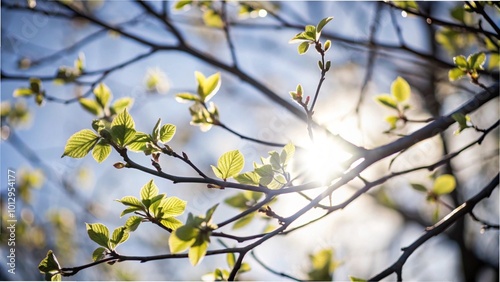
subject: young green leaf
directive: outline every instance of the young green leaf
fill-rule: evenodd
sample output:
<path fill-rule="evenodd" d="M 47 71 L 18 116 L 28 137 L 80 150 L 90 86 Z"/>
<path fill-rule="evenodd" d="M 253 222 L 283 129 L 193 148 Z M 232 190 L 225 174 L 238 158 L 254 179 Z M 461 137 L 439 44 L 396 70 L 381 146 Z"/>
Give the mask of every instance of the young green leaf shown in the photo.
<path fill-rule="evenodd" d="M 416 183 L 412 183 L 410 184 L 413 189 L 420 192 L 427 192 L 427 188 L 424 185 Z"/>
<path fill-rule="evenodd" d="M 452 68 L 448 73 L 448 77 L 450 81 L 455 81 L 461 78 L 467 74 L 467 72 L 466 71 L 459 68 Z"/>
<path fill-rule="evenodd" d="M 375 100 L 385 106 L 395 109 L 397 109 L 397 102 L 394 97 L 388 94 L 383 94 L 375 97 Z"/>
<path fill-rule="evenodd" d="M 244 166 L 244 158 L 239 150 L 233 150 L 225 153 L 219 158 L 217 166 L 218 167 L 212 166 L 212 168 L 216 176 L 224 180 L 237 175 L 240 173 Z"/>
<path fill-rule="evenodd" d="M 453 61 L 454 63 L 459 69 L 464 70 L 470 69 L 466 58 L 462 55 L 459 56 L 453 57 Z"/>
<path fill-rule="evenodd" d="M 93 261 L 97 261 L 103 259 L 105 255 L 107 248 L 101 247 L 99 247 L 95 249 L 92 255 L 92 259 Z"/>
<path fill-rule="evenodd" d="M 301 55 L 305 54 L 308 50 L 309 46 L 310 45 L 308 41 L 305 41 L 301 43 L 298 46 L 298 53 Z"/>
<path fill-rule="evenodd" d="M 124 226 L 123 226 L 116 228 L 113 232 L 110 242 L 111 247 L 114 249 L 115 248 L 119 245 L 125 242 L 129 237 L 128 229 Z"/>
<path fill-rule="evenodd" d="M 72 135 L 68 140 L 65 146 L 64 151 L 62 157 L 67 156 L 74 158 L 82 158 L 88 154 L 97 143 L 101 137 L 98 136 L 92 131 L 88 129 L 84 129 Z"/>
<path fill-rule="evenodd" d="M 59 263 L 57 259 L 52 250 L 49 250 L 46 256 L 40 263 L 38 267 L 39 271 L 43 273 L 51 273 L 51 274 L 59 272 L 61 268 Z"/>
<path fill-rule="evenodd" d="M 136 230 L 140 224 L 142 222 L 143 218 L 139 216 L 132 216 L 128 218 L 124 226 L 128 229 L 129 232 L 132 232 Z"/>
<path fill-rule="evenodd" d="M 111 152 L 111 145 L 108 144 L 106 140 L 101 139 L 93 148 L 92 153 L 93 158 L 99 163 L 103 162 L 106 158 L 107 159 Z"/>
<path fill-rule="evenodd" d="M 288 164 L 288 163 L 293 157 L 295 153 L 295 147 L 292 143 L 288 143 L 287 146 L 286 144 L 280 154 L 280 160 L 284 167 L 285 166 Z"/>
<path fill-rule="evenodd" d="M 203 20 L 206 25 L 210 27 L 222 28 L 224 25 L 224 23 L 220 15 L 215 11 L 211 9 L 209 9 L 205 11 L 203 15 Z"/>
<path fill-rule="evenodd" d="M 134 102 L 134 99 L 129 97 L 124 97 L 116 100 L 110 108 L 111 114 L 119 114 L 125 110 L 126 109 L 128 109 L 129 110 L 132 106 Z"/>
<path fill-rule="evenodd" d="M 169 246 L 170 250 L 173 254 L 182 252 L 189 248 L 196 240 L 199 234 L 199 229 L 186 225 L 185 225 L 178 228 L 173 232 L 171 234 L 169 238 Z"/>
<path fill-rule="evenodd" d="M 226 257 L 226 261 L 229 267 L 232 268 L 234 267 L 236 259 L 234 253 L 227 253 Z"/>
<path fill-rule="evenodd" d="M 185 10 L 189 9 L 189 8 L 193 1 L 191 0 L 180 0 L 178 1 L 177 1 L 174 7 L 175 10 Z"/>
<path fill-rule="evenodd" d="M 135 197 L 131 196 L 125 196 L 118 200 L 117 201 L 127 206 L 137 208 L 137 210 L 145 210 L 145 208 L 143 204 L 140 200 Z"/>
<path fill-rule="evenodd" d="M 390 126 L 390 130 L 396 129 L 397 125 L 397 121 L 398 122 L 400 118 L 397 116 L 387 116 L 386 118 L 385 116 L 385 120 Z"/>
<path fill-rule="evenodd" d="M 104 225 L 99 223 L 91 224 L 86 223 L 86 227 L 88 235 L 91 240 L 95 242 L 99 245 L 106 248 L 109 248 L 109 232 L 108 228 Z"/>
<path fill-rule="evenodd" d="M 321 33 L 322 30 L 326 24 L 332 20 L 333 20 L 333 17 L 329 17 L 322 19 L 318 24 L 316 28 L 316 31 L 319 33 Z"/>
<path fill-rule="evenodd" d="M 169 218 L 164 218 L 160 219 L 160 223 L 164 226 L 172 230 L 175 230 L 184 225 L 183 224 L 179 219 L 172 217 L 167 217 Z"/>
<path fill-rule="evenodd" d="M 162 126 L 159 133 L 159 138 L 161 142 L 166 143 L 170 141 L 173 137 L 175 134 L 176 130 L 176 126 L 171 124 L 166 124 Z"/>
<path fill-rule="evenodd" d="M 486 55 L 482 52 L 478 53 L 472 54 L 468 56 L 467 61 L 469 68 L 473 69 L 474 70 L 482 70 L 483 68 L 483 64 L 484 64 L 486 59 Z"/>
<path fill-rule="evenodd" d="M 30 96 L 34 94 L 34 92 L 29 88 L 16 88 L 13 93 L 13 97 L 17 97 Z"/>
<path fill-rule="evenodd" d="M 188 257 L 189 255 L 189 260 L 193 266 L 196 266 L 204 257 L 207 251 L 208 247 L 208 242 L 199 237 L 198 238 L 194 244 L 193 244 L 189 250 Z"/>
<path fill-rule="evenodd" d="M 147 199 L 151 199 L 156 196 L 158 195 L 159 191 L 158 187 L 155 184 L 153 180 L 150 180 L 149 182 L 142 187 L 140 191 L 141 201 L 143 201 Z"/>
<path fill-rule="evenodd" d="M 452 175 L 446 174 L 440 176 L 435 179 L 433 187 L 432 192 L 437 195 L 442 195 L 451 193 L 455 188 L 456 186 L 456 181 L 455 179 Z"/>
<path fill-rule="evenodd" d="M 316 41 L 317 39 L 317 34 L 316 27 L 312 25 L 306 25 L 305 28 L 305 36 L 312 41 Z"/>
<path fill-rule="evenodd" d="M 162 200 L 159 205 L 158 208 L 159 210 L 161 207 L 161 212 L 163 213 L 162 218 L 175 217 L 180 215 L 184 213 L 187 203 L 187 202 L 176 197 L 169 197 Z"/>
<path fill-rule="evenodd" d="M 241 184 L 252 185 L 258 186 L 260 178 L 260 176 L 256 173 L 252 171 L 253 172 L 245 172 L 245 173 L 234 176 L 234 178 L 237 182 Z"/>
<path fill-rule="evenodd" d="M 201 101 L 199 97 L 193 94 L 189 93 L 180 93 L 176 95 L 176 100 L 181 103 L 184 103 L 192 101 Z"/>
<path fill-rule="evenodd" d="M 330 40 L 326 40 L 324 46 L 324 50 L 325 52 L 329 50 L 331 46 L 331 42 Z"/>
<path fill-rule="evenodd" d="M 102 111 L 101 105 L 94 100 L 93 100 L 86 98 L 80 98 L 79 101 L 80 104 L 85 110 L 94 115 L 97 116 L 101 115 Z"/>
<path fill-rule="evenodd" d="M 136 132 L 134 138 L 127 146 L 128 149 L 135 152 L 142 152 L 147 148 L 147 144 L 152 140 L 148 134 L 141 132 Z"/>
<path fill-rule="evenodd" d="M 210 100 L 218 91 L 221 85 L 220 73 L 218 72 L 206 78 L 203 82 L 204 83 L 200 85 L 202 90 L 202 94 L 200 95 L 203 101 L 206 102 Z"/>
<path fill-rule="evenodd" d="M 205 215 L 205 222 L 207 222 L 207 223 L 211 221 L 213 214 L 217 208 L 219 204 L 215 204 L 215 205 L 208 209 Z"/>
<path fill-rule="evenodd" d="M 96 98 L 96 101 L 100 104 L 103 109 L 108 107 L 110 101 L 112 97 L 112 94 L 110 90 L 104 83 L 100 83 L 93 91 Z"/>
<path fill-rule="evenodd" d="M 130 143 L 130 142 L 134 140 L 136 134 L 135 127 L 135 123 L 134 121 L 126 109 L 116 116 L 113 120 L 111 127 L 111 133 L 115 140 L 116 140 L 117 144 L 123 147 Z"/>
<path fill-rule="evenodd" d="M 398 102 L 404 102 L 408 100 L 410 98 L 411 90 L 410 86 L 406 80 L 401 77 L 398 76 L 393 82 L 391 85 L 391 92 Z"/>
<path fill-rule="evenodd" d="M 159 139 L 161 123 L 161 118 L 159 118 L 153 129 L 152 134 L 152 138 L 156 143 Z"/>

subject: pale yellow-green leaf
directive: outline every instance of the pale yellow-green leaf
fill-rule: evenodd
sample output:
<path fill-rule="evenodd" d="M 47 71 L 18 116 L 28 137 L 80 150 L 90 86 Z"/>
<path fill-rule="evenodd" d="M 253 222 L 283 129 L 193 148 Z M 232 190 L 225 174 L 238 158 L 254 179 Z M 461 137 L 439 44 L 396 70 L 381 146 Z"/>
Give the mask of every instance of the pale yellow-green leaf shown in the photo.
<path fill-rule="evenodd" d="M 180 215 L 184 213 L 186 206 L 187 202 L 176 197 L 169 197 L 167 198 L 162 200 L 158 207 L 159 209 L 160 207 L 163 214 L 163 218 L 171 217 L 175 217 Z"/>
<path fill-rule="evenodd" d="M 97 116 L 101 115 L 102 109 L 99 103 L 96 102 L 96 100 L 94 100 L 86 98 L 80 98 L 79 101 L 79 103 L 85 110 L 94 115 Z"/>
<path fill-rule="evenodd" d="M 101 246 L 107 248 L 109 247 L 109 232 L 108 228 L 104 225 L 100 223 L 90 224 L 86 223 L 86 227 L 89 238 Z"/>
<path fill-rule="evenodd" d="M 208 247 L 208 242 L 203 240 L 199 239 L 189 250 L 188 256 L 190 261 L 193 266 L 195 266 L 201 262 L 201 261 L 204 257 L 207 251 Z"/>
<path fill-rule="evenodd" d="M 391 91 L 392 95 L 396 98 L 396 100 L 400 102 L 404 102 L 408 100 L 410 98 L 411 90 L 410 86 L 407 81 L 403 78 L 398 76 L 393 82 L 391 85 Z"/>
<path fill-rule="evenodd" d="M 199 229 L 189 226 L 184 225 L 178 228 L 173 232 L 171 234 L 169 238 L 169 246 L 170 250 L 173 254 L 182 252 L 189 248 L 196 240 L 199 233 Z"/>
<path fill-rule="evenodd" d="M 116 116 L 113 120 L 111 127 L 111 131 L 112 135 L 118 144 L 123 147 L 129 143 L 134 140 L 136 134 L 135 127 L 135 123 L 133 119 L 126 109 Z"/>
<path fill-rule="evenodd" d="M 103 162 L 110 154 L 112 150 L 111 149 L 111 145 L 108 144 L 103 142 L 98 142 L 94 147 L 92 151 L 92 155 L 95 160 L 99 163 Z"/>
<path fill-rule="evenodd" d="M 13 97 L 17 97 L 28 96 L 32 95 L 35 93 L 29 88 L 16 88 L 13 93 Z"/>
<path fill-rule="evenodd" d="M 88 129 L 84 129 L 72 135 L 68 140 L 65 147 L 62 157 L 67 156 L 74 158 L 83 158 L 95 145 L 98 142 L 99 138 L 94 132 Z"/>
<path fill-rule="evenodd" d="M 132 106 L 134 102 L 134 99 L 129 97 L 123 97 L 118 99 L 117 99 L 110 108 L 113 114 L 118 114 L 127 109 L 129 110 Z"/>
<path fill-rule="evenodd" d="M 225 153 L 219 158 L 218 162 L 217 167 L 220 173 L 219 177 L 224 180 L 231 177 L 238 175 L 244 167 L 244 158 L 242 154 L 238 150 L 234 150 Z"/>
<path fill-rule="evenodd" d="M 456 181 L 453 175 L 445 174 L 440 176 L 435 179 L 433 187 L 432 192 L 437 195 L 442 195 L 451 193 L 455 188 L 456 186 Z"/>
<path fill-rule="evenodd" d="M 375 100 L 380 103 L 382 103 L 381 104 L 394 109 L 397 109 L 397 103 L 396 99 L 392 96 L 388 94 L 382 94 L 377 96 L 376 95 Z"/>
<path fill-rule="evenodd" d="M 143 186 L 140 191 L 141 200 L 143 201 L 148 199 L 152 199 L 154 197 L 158 195 L 159 191 L 158 187 L 155 184 L 153 180 L 151 180 Z"/>
<path fill-rule="evenodd" d="M 170 141 L 173 137 L 176 131 L 176 126 L 172 124 L 166 124 L 162 126 L 160 130 L 159 138 L 161 142 L 166 143 Z"/>
<path fill-rule="evenodd" d="M 106 108 L 109 104 L 109 103 L 112 98 L 112 94 L 110 90 L 104 83 L 100 83 L 94 90 L 95 98 L 96 96 L 96 101 L 104 108 Z"/>

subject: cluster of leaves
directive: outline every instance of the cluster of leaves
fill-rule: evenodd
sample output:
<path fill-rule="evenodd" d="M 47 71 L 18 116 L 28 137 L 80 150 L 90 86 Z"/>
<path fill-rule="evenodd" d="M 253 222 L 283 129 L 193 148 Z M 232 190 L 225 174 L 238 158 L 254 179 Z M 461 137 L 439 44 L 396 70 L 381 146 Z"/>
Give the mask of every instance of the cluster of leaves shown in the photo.
<path fill-rule="evenodd" d="M 306 25 L 304 31 L 297 34 L 291 39 L 289 43 L 295 43 L 300 42 L 298 49 L 298 53 L 302 55 L 306 53 L 311 45 L 314 45 L 317 51 L 321 54 L 323 54 L 330 49 L 331 45 L 331 41 L 329 40 L 325 41 L 323 48 L 320 39 L 321 33 L 325 25 L 333 19 L 333 17 L 328 17 L 321 20 L 316 26 L 312 25 Z M 324 69 L 321 65 L 319 69 Z"/>
<path fill-rule="evenodd" d="M 260 186 L 264 186 L 273 189 L 279 189 L 286 185 L 290 180 L 290 175 L 287 171 L 287 167 L 294 155 L 295 151 L 295 146 L 289 142 L 280 153 L 273 151 L 269 151 L 269 157 L 265 158 L 261 157 L 262 164 L 253 163 L 254 170 L 237 175 L 233 178 L 241 184 Z"/>
<path fill-rule="evenodd" d="M 217 204 L 206 211 L 206 214 L 201 216 L 195 216 L 191 213 L 188 214 L 188 217 L 185 225 L 181 226 L 174 231 L 172 233 L 169 238 L 169 246 L 171 253 L 175 254 L 183 252 L 189 248 L 188 256 L 190 261 L 193 266 L 198 264 L 205 256 L 209 245 L 211 232 L 218 227 L 212 221 L 213 214 L 218 206 Z"/>
<path fill-rule="evenodd" d="M 159 142 L 166 143 L 170 141 L 174 135 L 176 130 L 175 125 L 169 124 L 161 125 L 161 119 L 159 119 L 154 128 L 152 134 L 147 134 L 136 130 L 134 121 L 126 108 L 116 115 L 111 123 L 102 119 L 94 120 L 92 126 L 96 133 L 88 129 L 84 129 L 72 135 L 67 142 L 62 157 L 67 156 L 75 158 L 84 158 L 92 149 L 92 156 L 99 163 L 105 160 L 111 152 L 111 146 L 121 149 L 128 149 L 135 152 L 143 152 L 147 155 L 157 152 L 168 152 L 167 147 L 160 147 Z M 103 105 L 103 109 L 107 109 L 109 98 L 104 100 L 98 95 L 96 95 L 96 103 Z M 124 166 L 118 165 L 118 169 Z"/>
<path fill-rule="evenodd" d="M 124 226 L 130 231 L 135 231 L 141 223 L 148 221 L 156 224 L 160 224 L 165 227 L 171 230 L 174 230 L 183 225 L 182 222 L 176 218 L 184 213 L 186 206 L 186 202 L 176 197 L 167 197 L 165 193 L 159 194 L 158 188 L 152 180 L 151 180 L 140 189 L 140 201 L 138 198 L 131 196 L 126 196 L 117 201 L 128 207 L 121 213 L 121 216 L 131 213 L 137 214 L 128 218 Z"/>
<path fill-rule="evenodd" d="M 132 107 L 134 101 L 133 98 L 127 97 L 123 97 L 118 99 L 110 106 L 113 96 L 111 91 L 104 83 L 100 83 L 93 91 L 94 95 L 94 99 L 84 98 L 79 98 L 79 102 L 82 107 L 87 111 L 92 114 L 98 117 L 110 117 L 120 113 L 124 110 Z"/>
<path fill-rule="evenodd" d="M 35 98 L 35 102 L 40 106 L 43 104 L 45 95 L 45 90 L 43 90 L 41 80 L 38 78 L 30 78 L 30 86 L 25 88 L 19 88 L 15 89 L 13 93 L 13 97 L 27 97 L 32 96 Z"/>
<path fill-rule="evenodd" d="M 195 102 L 189 109 L 190 113 L 192 117 L 191 124 L 199 126 L 202 131 L 207 131 L 214 125 L 219 124 L 219 115 L 218 110 L 214 103 L 211 101 L 207 107 L 207 102 L 219 91 L 221 83 L 220 73 L 218 72 L 206 78 L 201 72 L 195 71 L 195 77 L 198 85 L 196 94 L 186 92 L 177 94 L 176 99 L 180 102 Z"/>
<path fill-rule="evenodd" d="M 30 119 L 31 115 L 26 103 L 22 101 L 18 101 L 14 104 L 9 101 L 3 101 L 0 105 L 0 116 L 3 123 L 5 118 L 9 125 L 14 126 L 19 126 L 27 123 Z"/>
<path fill-rule="evenodd" d="M 74 67 L 64 66 L 59 67 L 58 72 L 57 70 L 56 79 L 53 81 L 57 84 L 62 84 L 74 82 L 77 78 L 81 76 L 84 70 L 85 66 L 85 57 L 83 53 L 80 53 L 78 57 L 74 62 Z"/>
<path fill-rule="evenodd" d="M 391 132 L 391 131 L 397 128 L 398 121 L 406 122 L 407 118 L 405 114 L 408 109 L 410 109 L 410 105 L 406 103 L 409 99 L 411 95 L 411 90 L 410 86 L 406 80 L 402 77 L 398 77 L 391 83 L 391 94 L 381 94 L 375 97 L 375 100 L 381 104 L 391 109 L 396 111 L 396 115 L 391 115 L 386 117 L 385 121 L 389 123 L 390 129 L 385 132 Z"/>
<path fill-rule="evenodd" d="M 216 268 L 213 272 L 203 275 L 202 280 L 205 281 L 229 281 L 230 271 L 226 269 Z M 227 264 L 231 270 L 233 268 L 235 264 L 236 258 L 234 253 L 228 253 L 226 256 L 226 260 Z M 238 271 L 238 275 L 239 274 L 250 271 L 251 269 L 250 265 L 247 263 L 243 262 L 240 267 Z"/>
<path fill-rule="evenodd" d="M 175 3 L 174 9 L 178 11 L 184 10 L 188 10 L 194 7 L 202 11 L 202 18 L 203 22 L 206 26 L 218 28 L 223 28 L 225 23 L 222 17 L 222 1 L 194 0 L 180 0 Z M 251 17 L 251 18 L 267 16 L 267 10 L 274 10 L 276 5 L 261 2 L 241 1 L 230 2 L 238 6 L 238 17 L 241 18 Z"/>
<path fill-rule="evenodd" d="M 441 27 L 436 34 L 436 41 L 452 56 L 459 54 L 468 48 L 468 47 L 482 45 L 489 51 L 489 58 L 488 69 L 492 70 L 498 68 L 499 64 L 499 60 L 498 47 L 500 43 L 500 40 L 494 39 L 487 36 L 482 36 L 469 32 L 465 32 L 449 27 Z M 450 10 L 450 17 L 459 23 L 468 26 L 475 26 L 479 18 L 475 17 L 474 10 L 469 4 L 475 7 L 476 3 L 474 2 L 470 2 L 467 4 L 459 4 Z M 481 2 L 477 2 L 478 5 L 492 5 L 495 3 L 488 3 L 488 1 L 483 1 Z M 496 8 L 498 11 L 498 4 Z M 496 41 L 494 44 L 492 40 Z"/>
<path fill-rule="evenodd" d="M 479 53 L 475 53 L 468 56 L 467 59 L 464 55 L 457 56 L 453 58 L 454 63 L 457 67 L 450 70 L 448 74 L 450 81 L 454 81 L 459 79 L 466 75 L 470 77 L 472 82 L 477 83 L 479 76 L 478 71 L 483 70 L 483 66 L 486 59 L 486 55 L 481 52 Z"/>
<path fill-rule="evenodd" d="M 215 1 L 203 0 L 180 0 L 175 3 L 174 9 L 179 11 L 182 10 L 187 10 L 192 7 L 196 7 L 200 9 L 203 13 L 202 19 L 205 25 L 211 27 L 222 28 L 224 25 L 224 21 L 222 20 L 221 13 L 215 6 Z"/>
<path fill-rule="evenodd" d="M 436 203 L 436 207 L 434 211 L 433 218 L 434 221 L 437 221 L 439 217 L 439 211 L 440 197 L 448 194 L 452 192 L 456 187 L 456 181 L 454 176 L 448 174 L 444 174 L 439 176 L 434 180 L 433 185 L 431 189 L 427 188 L 425 185 L 418 183 L 411 183 L 411 187 L 417 191 L 420 192 L 426 193 L 427 197 L 426 198 L 428 202 L 432 203 Z"/>

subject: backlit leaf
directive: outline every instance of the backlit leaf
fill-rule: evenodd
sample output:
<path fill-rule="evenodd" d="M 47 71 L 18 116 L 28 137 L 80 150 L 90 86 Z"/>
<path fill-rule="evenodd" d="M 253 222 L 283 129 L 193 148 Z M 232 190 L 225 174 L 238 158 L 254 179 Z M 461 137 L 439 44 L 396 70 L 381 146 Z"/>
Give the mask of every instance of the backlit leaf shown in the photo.
<path fill-rule="evenodd" d="M 133 140 L 134 140 L 136 132 L 135 129 L 135 122 L 126 109 L 116 116 L 113 120 L 111 127 L 111 133 L 114 138 L 118 144 L 123 147 L 125 146 Z"/>
<path fill-rule="evenodd" d="M 107 159 L 111 152 L 111 145 L 108 144 L 106 140 L 101 139 L 94 147 L 92 151 L 92 155 L 95 160 L 99 163 L 103 162 L 106 158 Z"/>
<path fill-rule="evenodd" d="M 207 241 L 200 239 L 198 239 L 191 247 L 189 250 L 189 260 L 193 266 L 199 264 L 204 257 L 207 251 L 209 243 Z"/>
<path fill-rule="evenodd" d="M 391 85 L 391 91 L 392 95 L 396 98 L 396 100 L 400 102 L 404 102 L 408 100 L 410 98 L 411 90 L 410 86 L 406 80 L 401 77 L 397 77 L 393 82 Z"/>
<path fill-rule="evenodd" d="M 124 226 L 123 226 L 116 228 L 113 232 L 110 242 L 111 243 L 113 248 L 115 248 L 119 245 L 125 242 L 129 237 L 128 229 Z"/>
<path fill-rule="evenodd" d="M 318 24 L 316 28 L 316 30 L 318 33 L 322 33 L 321 32 L 325 25 L 333 19 L 333 17 L 328 17 L 323 19 L 318 23 Z"/>
<path fill-rule="evenodd" d="M 128 109 L 129 110 L 132 106 L 134 102 L 134 99 L 129 97 L 124 97 L 116 100 L 110 108 L 112 114 L 118 114 L 122 112 L 126 109 Z"/>
<path fill-rule="evenodd" d="M 128 218 L 124 226 L 131 232 L 135 231 L 138 227 L 142 221 L 143 219 L 142 217 L 138 216 L 132 216 Z"/>
<path fill-rule="evenodd" d="M 461 78 L 467 74 L 467 72 L 459 68 L 453 68 L 448 72 L 448 76 L 450 81 L 455 81 Z"/>
<path fill-rule="evenodd" d="M 305 41 L 301 43 L 300 43 L 298 47 L 298 53 L 301 55 L 305 54 L 308 50 L 310 44 L 308 43 L 310 42 Z"/>
<path fill-rule="evenodd" d="M 158 187 L 155 184 L 153 180 L 150 180 L 149 182 L 142 187 L 140 191 L 141 201 L 143 201 L 147 199 L 151 199 L 156 196 L 158 195 L 159 191 Z"/>
<path fill-rule="evenodd" d="M 161 127 L 160 132 L 159 138 L 161 142 L 166 143 L 170 141 L 173 137 L 175 134 L 176 130 L 176 126 L 171 124 L 166 124 Z"/>
<path fill-rule="evenodd" d="M 173 217 L 179 216 L 180 215 L 184 213 L 186 206 L 187 202 L 176 197 L 169 197 L 167 198 L 162 200 L 159 205 L 158 210 L 160 207 L 163 214 L 162 218 Z"/>
<path fill-rule="evenodd" d="M 82 158 L 88 154 L 97 143 L 100 137 L 98 136 L 92 131 L 88 129 L 84 129 L 72 135 L 68 140 L 65 146 L 64 152 L 62 157 L 67 156 L 74 158 Z"/>
<path fill-rule="evenodd" d="M 104 83 L 100 83 L 93 91 L 96 98 L 96 101 L 104 108 L 108 107 L 110 101 L 112 97 L 112 94 L 110 90 Z"/>
<path fill-rule="evenodd" d="M 103 247 L 97 247 L 99 248 L 95 249 L 92 255 L 92 259 L 93 261 L 97 261 L 103 259 L 105 255 L 105 252 L 107 249 Z"/>
<path fill-rule="evenodd" d="M 196 240 L 199 233 L 199 229 L 189 226 L 185 225 L 178 228 L 173 232 L 171 234 L 169 238 L 169 246 L 170 250 L 173 254 L 182 252 L 189 248 Z"/>
<path fill-rule="evenodd" d="M 96 116 L 98 116 L 101 114 L 102 110 L 100 104 L 96 101 L 91 99 L 85 98 L 80 98 L 79 101 L 80 105 L 87 111 L 92 114 Z"/>
<path fill-rule="evenodd" d="M 34 94 L 34 93 L 31 89 L 27 88 L 16 88 L 13 93 L 13 97 L 17 97 L 30 96 Z"/>
<path fill-rule="evenodd" d="M 167 217 L 169 218 L 164 218 L 160 219 L 160 223 L 166 227 L 171 229 L 174 230 L 175 230 L 182 226 L 183 224 L 181 221 L 176 218 L 172 217 Z"/>
<path fill-rule="evenodd" d="M 397 109 L 397 102 L 394 97 L 388 94 L 383 94 L 375 97 L 375 100 L 385 106 L 395 109 Z"/>
<path fill-rule="evenodd" d="M 245 173 L 234 176 L 234 179 L 241 184 L 252 185 L 258 186 L 260 178 L 260 176 L 254 172 L 253 171 L 251 172 L 245 172 Z"/>
<path fill-rule="evenodd" d="M 179 102 L 183 103 L 191 101 L 200 101 L 200 98 L 196 95 L 189 93 L 180 93 L 176 95 L 176 100 Z"/>
<path fill-rule="evenodd" d="M 219 170 L 220 174 L 218 177 L 225 180 L 228 178 L 238 175 L 244 167 L 244 158 L 240 151 L 235 150 L 228 152 L 224 153 L 218 160 L 217 169 Z"/>
<path fill-rule="evenodd" d="M 470 68 L 474 70 L 481 70 L 483 69 L 483 65 L 486 59 L 486 55 L 482 52 L 478 53 L 472 54 L 467 58 L 467 62 Z"/>
<path fill-rule="evenodd" d="M 469 67 L 467 60 L 464 55 L 460 55 L 453 58 L 454 63 L 459 69 L 463 70 L 467 70 Z"/>
<path fill-rule="evenodd" d="M 104 225 L 100 223 L 90 224 L 86 223 L 86 227 L 89 238 L 101 246 L 107 248 L 109 248 L 109 232 L 108 228 Z"/>
<path fill-rule="evenodd" d="M 447 174 L 443 174 L 435 179 L 433 187 L 432 192 L 437 195 L 442 195 L 451 193 L 455 188 L 456 186 L 456 182 L 455 178 L 451 175 Z"/>

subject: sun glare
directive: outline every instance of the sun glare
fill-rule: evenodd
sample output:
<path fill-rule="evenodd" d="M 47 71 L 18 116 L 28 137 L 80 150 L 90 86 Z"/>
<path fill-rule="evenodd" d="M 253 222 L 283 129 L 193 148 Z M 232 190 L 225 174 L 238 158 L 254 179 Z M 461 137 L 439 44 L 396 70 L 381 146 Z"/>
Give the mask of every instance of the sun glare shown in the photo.
<path fill-rule="evenodd" d="M 346 168 L 342 167 L 342 164 L 349 159 L 352 155 L 343 148 L 339 144 L 327 137 L 318 136 L 312 144 L 308 147 L 305 162 L 308 169 L 308 175 L 313 179 L 320 182 L 325 185 L 328 185 L 327 181 L 332 179 L 336 175 L 340 175 Z"/>

